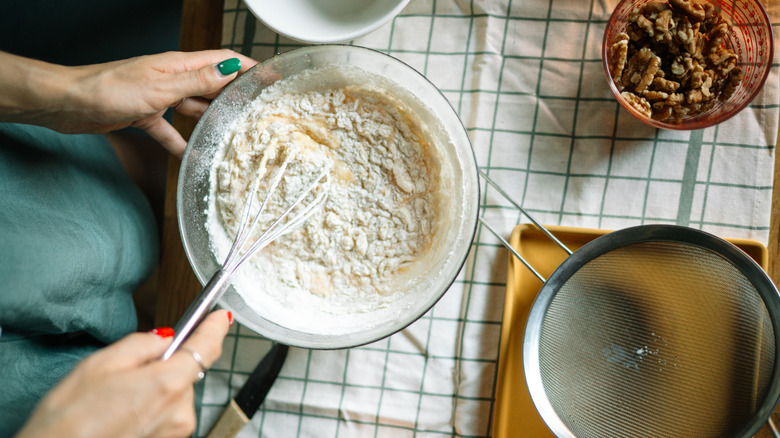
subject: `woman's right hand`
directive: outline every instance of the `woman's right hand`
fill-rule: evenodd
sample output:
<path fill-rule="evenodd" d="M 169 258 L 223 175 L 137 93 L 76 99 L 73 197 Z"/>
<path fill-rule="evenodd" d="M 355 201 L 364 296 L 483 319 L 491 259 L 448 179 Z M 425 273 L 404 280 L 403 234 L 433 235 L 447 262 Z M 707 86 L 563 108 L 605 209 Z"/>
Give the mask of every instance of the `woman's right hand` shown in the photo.
<path fill-rule="evenodd" d="M 154 333 L 134 333 L 86 358 L 78 365 L 43 399 L 16 438 L 70 437 L 97 438 L 180 437 L 191 436 L 196 426 L 193 385 L 202 369 L 192 352 L 199 354 L 205 367 L 209 367 L 220 357 L 222 342 L 232 322 L 232 315 L 222 309 L 211 313 L 175 354 L 167 362 L 159 359 L 171 342 L 172 330 L 158 330 Z"/>

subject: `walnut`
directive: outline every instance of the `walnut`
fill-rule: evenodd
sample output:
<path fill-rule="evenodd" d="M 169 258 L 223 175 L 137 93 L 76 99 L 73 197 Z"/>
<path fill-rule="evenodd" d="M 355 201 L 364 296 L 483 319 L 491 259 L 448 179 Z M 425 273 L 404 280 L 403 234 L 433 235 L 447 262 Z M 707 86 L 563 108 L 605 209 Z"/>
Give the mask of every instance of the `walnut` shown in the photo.
<path fill-rule="evenodd" d="M 696 114 L 703 113 L 710 110 L 714 105 L 714 101 L 708 101 L 704 102 L 697 102 L 689 105 L 689 112 L 692 114 Z"/>
<path fill-rule="evenodd" d="M 700 87 L 701 92 L 703 96 L 704 100 L 709 101 L 715 96 L 710 89 L 713 83 L 713 77 L 708 70 L 705 74 L 703 81 Z"/>
<path fill-rule="evenodd" d="M 654 26 L 656 32 L 654 40 L 657 44 L 662 44 L 669 48 L 672 53 L 680 51 L 673 43 L 677 27 L 677 23 L 672 10 L 669 8 L 659 11 L 655 19 Z"/>
<path fill-rule="evenodd" d="M 678 106 L 683 103 L 684 99 L 684 98 L 683 94 L 679 93 L 674 93 L 670 95 L 666 102 L 668 105 L 674 106 Z"/>
<path fill-rule="evenodd" d="M 653 37 L 655 32 L 654 29 L 654 23 L 643 15 L 638 15 L 636 22 L 640 29 L 644 30 L 650 37 Z"/>
<path fill-rule="evenodd" d="M 614 82 L 619 86 L 621 85 L 621 80 L 627 58 L 629 36 L 624 33 L 618 35 L 618 41 L 611 46 L 609 50 L 610 52 L 609 58 L 610 62 L 609 68 Z"/>
<path fill-rule="evenodd" d="M 668 99 L 669 95 L 668 93 L 660 91 L 655 91 L 647 90 L 642 93 L 642 97 L 643 97 L 649 101 L 653 101 L 664 100 Z"/>
<path fill-rule="evenodd" d="M 702 25 L 709 29 L 714 27 L 722 20 L 720 14 L 719 10 L 713 4 L 709 3 L 705 3 L 702 5 L 705 11 L 705 17 L 703 21 L 702 20 Z"/>
<path fill-rule="evenodd" d="M 629 21 L 634 22 L 636 22 L 637 18 L 644 13 L 644 9 L 645 7 L 646 6 L 642 5 L 641 6 L 637 6 L 633 8 L 628 17 Z"/>
<path fill-rule="evenodd" d="M 678 78 L 682 78 L 688 75 L 688 74 L 694 67 L 694 62 L 690 56 L 677 56 L 671 66 L 670 73 Z"/>
<path fill-rule="evenodd" d="M 725 77 L 737 66 L 738 59 L 736 54 L 723 48 L 709 55 L 707 59 L 711 67 L 715 68 L 720 76 Z"/>
<path fill-rule="evenodd" d="M 681 11 L 693 19 L 697 21 L 701 21 L 705 19 L 706 14 L 704 8 L 699 4 L 695 3 L 691 0 L 670 0 L 670 4 L 676 9 Z"/>
<path fill-rule="evenodd" d="M 693 104 L 701 102 L 703 98 L 702 91 L 699 89 L 690 89 L 686 94 L 686 102 L 690 104 Z"/>
<path fill-rule="evenodd" d="M 662 1 L 653 1 L 643 5 L 644 12 L 650 15 L 652 19 L 656 19 L 656 14 L 660 15 L 663 11 L 669 10 L 669 4 Z"/>
<path fill-rule="evenodd" d="M 652 117 L 652 108 L 649 102 L 644 98 L 633 93 L 629 92 L 622 92 L 621 94 L 624 99 L 634 108 L 641 113 L 644 117 Z"/>
<path fill-rule="evenodd" d="M 726 22 L 722 22 L 713 28 L 707 33 L 708 42 L 707 47 L 707 53 L 711 53 L 719 50 L 722 43 L 728 35 L 729 30 L 729 26 Z"/>
<path fill-rule="evenodd" d="M 673 19 L 673 12 L 669 9 L 665 9 L 658 14 L 658 17 L 655 21 L 654 25 L 656 30 L 663 34 L 667 33 L 677 25 Z"/>
<path fill-rule="evenodd" d="M 693 105 L 678 105 L 673 107 L 672 106 L 674 120 L 681 120 L 685 117 L 694 114 Z"/>
<path fill-rule="evenodd" d="M 679 120 L 710 110 L 719 101 L 725 101 L 735 92 L 743 77 L 737 56 L 732 50 L 724 48 L 723 43 L 730 33 L 731 24 L 722 18 L 719 9 L 707 2 L 699 3 L 694 0 L 656 0 L 634 8 L 629 15 L 630 24 L 609 49 L 609 66 L 610 74 L 626 100 L 641 113 L 659 120 Z"/>
<path fill-rule="evenodd" d="M 663 91 L 669 93 L 674 92 L 680 87 L 680 83 L 675 81 L 665 79 L 656 75 L 653 81 L 652 85 L 655 90 Z"/>
<path fill-rule="evenodd" d="M 624 71 L 621 79 L 621 83 L 626 86 L 632 88 L 634 92 L 639 93 L 643 92 L 652 82 L 656 73 L 660 67 L 661 59 L 653 54 L 650 48 L 645 47 L 634 54 L 629 60 Z"/>
<path fill-rule="evenodd" d="M 696 89 L 701 87 L 704 81 L 705 72 L 703 67 L 699 64 L 695 62 L 694 67 L 691 71 L 690 82 L 690 87 Z"/>
<path fill-rule="evenodd" d="M 705 42 L 700 32 L 700 23 L 691 23 L 688 19 L 688 17 L 683 17 L 683 19 L 679 22 L 675 36 L 677 41 L 683 48 L 687 52 L 695 59 L 699 59 L 703 56 L 701 52 Z"/>
<path fill-rule="evenodd" d="M 629 36 L 630 40 L 637 43 L 645 39 L 645 34 L 634 22 L 626 29 L 625 33 Z"/>
<path fill-rule="evenodd" d="M 676 121 L 678 121 L 689 112 L 687 108 L 682 105 L 685 101 L 685 97 L 680 93 L 673 93 L 664 101 L 652 103 L 653 109 L 653 118 L 656 120 L 666 120 L 672 118 Z"/>
<path fill-rule="evenodd" d="M 663 121 L 667 120 L 672 116 L 673 112 L 673 107 L 666 105 L 662 102 L 653 104 L 652 118 L 656 120 Z"/>
<path fill-rule="evenodd" d="M 728 99 L 735 91 L 742 79 L 742 71 L 741 67 L 735 67 L 729 74 L 723 86 L 719 99 L 724 101 Z"/>

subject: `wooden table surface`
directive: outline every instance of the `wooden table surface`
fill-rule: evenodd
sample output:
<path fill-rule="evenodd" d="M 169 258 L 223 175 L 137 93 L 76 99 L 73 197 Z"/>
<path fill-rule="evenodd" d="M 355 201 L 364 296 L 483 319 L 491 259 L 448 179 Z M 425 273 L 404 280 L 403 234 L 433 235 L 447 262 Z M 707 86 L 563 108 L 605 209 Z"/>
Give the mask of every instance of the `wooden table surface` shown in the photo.
<path fill-rule="evenodd" d="M 194 273 L 188 261 L 182 245 L 177 221 L 176 204 L 176 188 L 180 161 L 172 156 L 169 160 L 166 188 L 158 285 L 159 290 L 156 307 L 155 322 L 157 326 L 173 326 L 189 305 L 202 287 Z M 219 48 L 221 43 L 223 6 L 223 0 L 183 0 L 183 6 L 180 45 L 181 51 L 192 51 Z M 175 113 L 173 123 L 186 140 L 196 125 L 194 121 Z"/>
<path fill-rule="evenodd" d="M 155 319 L 156 326 L 173 326 L 189 305 L 202 287 L 195 275 L 188 261 L 181 242 L 176 213 L 176 188 L 180 163 L 177 158 L 169 159 L 163 223 L 161 260 L 159 268 L 158 291 Z M 181 31 L 180 50 L 190 51 L 219 48 L 221 44 L 222 30 L 223 0 L 184 0 Z M 780 189 L 772 192 L 771 214 L 768 249 L 769 255 L 768 273 L 776 285 L 780 279 Z M 186 140 L 194 128 L 196 122 L 178 115 L 174 115 L 174 125 L 183 135 Z M 780 0 L 764 0 L 764 5 L 771 13 L 780 8 Z M 777 153 L 775 154 L 774 181 L 780 181 L 780 167 Z M 756 437 L 773 437 L 768 427 L 764 427 Z M 775 422 L 780 423 L 780 409 L 776 409 L 773 415 Z"/>

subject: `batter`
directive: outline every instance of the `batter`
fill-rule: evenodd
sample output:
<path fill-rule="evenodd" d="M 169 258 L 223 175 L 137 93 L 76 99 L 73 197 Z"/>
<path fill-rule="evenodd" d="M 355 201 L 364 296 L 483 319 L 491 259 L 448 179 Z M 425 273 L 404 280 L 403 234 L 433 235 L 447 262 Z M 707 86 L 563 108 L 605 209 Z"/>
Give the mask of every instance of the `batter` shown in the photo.
<path fill-rule="evenodd" d="M 261 222 L 269 223 L 289 205 L 303 187 L 318 177 L 323 168 L 330 169 L 330 183 L 322 182 L 317 190 L 328 190 L 326 202 L 302 227 L 278 239 L 242 268 L 242 279 L 233 283 L 244 298 L 255 297 L 259 313 L 276 303 L 281 305 L 273 312 L 298 311 L 344 315 L 370 311 L 385 306 L 401 293 L 395 279 L 430 248 L 437 231 L 436 218 L 439 193 L 438 171 L 428 143 L 403 108 L 391 99 L 376 91 L 355 87 L 338 87 L 315 91 L 297 92 L 289 90 L 282 81 L 265 90 L 234 128 L 222 147 L 222 155 L 212 173 L 210 233 L 213 237 L 223 232 L 228 239 L 213 238 L 212 245 L 219 260 L 224 257 L 255 176 L 262 174 L 260 198 L 266 197 L 268 183 L 284 161 L 288 166 Z"/>

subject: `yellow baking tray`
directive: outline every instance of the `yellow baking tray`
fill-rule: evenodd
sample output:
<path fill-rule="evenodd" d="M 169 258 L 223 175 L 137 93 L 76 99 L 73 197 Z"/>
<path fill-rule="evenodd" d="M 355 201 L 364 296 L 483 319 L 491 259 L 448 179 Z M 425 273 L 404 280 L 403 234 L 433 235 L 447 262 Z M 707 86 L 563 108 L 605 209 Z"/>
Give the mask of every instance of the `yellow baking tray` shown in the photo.
<path fill-rule="evenodd" d="M 554 437 L 536 411 L 526 385 L 522 362 L 522 343 L 527 318 L 536 295 L 544 284 L 510 253 L 509 258 L 506 297 L 501 336 L 493 427 L 493 438 L 541 438 Z M 532 224 L 519 224 L 512 232 L 510 243 L 545 279 L 568 257 L 567 253 Z M 606 230 L 553 226 L 545 227 L 571 250 L 575 251 L 596 238 L 610 232 Z M 726 239 L 746 253 L 766 270 L 768 262 L 768 251 L 762 243 L 746 239 Z"/>

